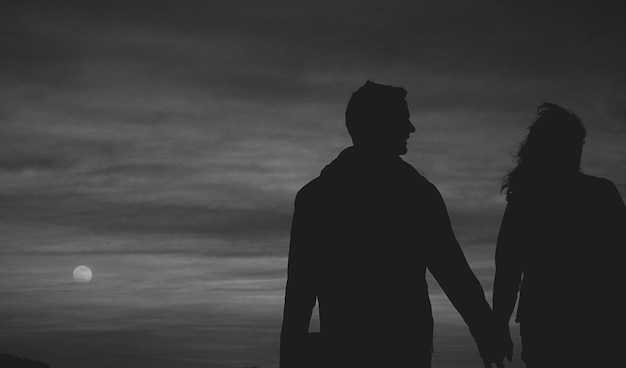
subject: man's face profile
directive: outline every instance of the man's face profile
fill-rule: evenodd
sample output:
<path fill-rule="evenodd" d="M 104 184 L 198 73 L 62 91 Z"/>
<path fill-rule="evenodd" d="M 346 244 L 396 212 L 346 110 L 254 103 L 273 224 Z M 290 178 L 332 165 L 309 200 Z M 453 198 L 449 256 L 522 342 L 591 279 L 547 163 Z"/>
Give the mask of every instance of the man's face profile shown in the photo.
<path fill-rule="evenodd" d="M 410 119 L 410 114 L 407 103 L 405 99 L 400 99 L 384 107 L 388 111 L 385 115 L 385 120 L 379 122 L 379 128 L 375 137 L 372 137 L 377 141 L 376 145 L 383 151 L 399 155 L 403 155 L 407 153 L 407 141 L 411 133 L 415 132 L 415 128 Z"/>
<path fill-rule="evenodd" d="M 376 154 L 389 155 L 402 155 L 407 153 L 407 141 L 411 133 L 415 132 L 415 128 L 409 119 L 410 115 L 406 99 L 407 92 L 404 88 L 382 85 L 369 81 L 352 94 L 346 109 L 346 125 L 353 141 L 354 145 L 362 149 Z"/>

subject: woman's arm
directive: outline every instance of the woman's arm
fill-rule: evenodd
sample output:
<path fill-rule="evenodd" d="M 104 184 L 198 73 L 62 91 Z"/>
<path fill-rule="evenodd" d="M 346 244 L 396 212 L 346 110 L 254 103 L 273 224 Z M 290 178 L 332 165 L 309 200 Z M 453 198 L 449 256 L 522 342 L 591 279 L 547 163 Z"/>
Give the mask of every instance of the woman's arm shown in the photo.
<path fill-rule="evenodd" d="M 507 358 L 511 362 L 513 345 L 510 339 L 509 322 L 516 304 L 521 282 L 523 270 L 522 265 L 520 247 L 522 242 L 521 233 L 518 229 L 523 228 L 520 215 L 519 210 L 514 203 L 508 202 L 501 225 L 497 241 L 496 254 L 495 260 L 496 266 L 496 271 L 493 292 L 493 310 L 496 324 L 509 338 L 507 352 Z"/>

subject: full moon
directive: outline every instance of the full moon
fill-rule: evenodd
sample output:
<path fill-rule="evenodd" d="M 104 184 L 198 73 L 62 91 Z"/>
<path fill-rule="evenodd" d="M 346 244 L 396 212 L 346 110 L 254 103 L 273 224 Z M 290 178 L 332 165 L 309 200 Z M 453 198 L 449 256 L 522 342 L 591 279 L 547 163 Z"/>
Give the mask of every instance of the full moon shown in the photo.
<path fill-rule="evenodd" d="M 73 279 L 78 283 L 87 283 L 91 281 L 92 277 L 92 272 L 90 268 L 86 266 L 82 265 L 77 267 L 76 267 L 73 272 Z"/>

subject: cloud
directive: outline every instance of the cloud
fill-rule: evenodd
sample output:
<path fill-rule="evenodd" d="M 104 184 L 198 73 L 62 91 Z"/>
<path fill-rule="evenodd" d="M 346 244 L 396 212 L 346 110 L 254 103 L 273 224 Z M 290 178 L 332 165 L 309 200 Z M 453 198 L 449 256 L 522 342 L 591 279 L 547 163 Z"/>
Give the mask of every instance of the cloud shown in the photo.
<path fill-rule="evenodd" d="M 23 226 L 38 228 L 42 231 L 52 227 L 60 239 L 54 242 L 50 236 L 45 243 L 20 244 L 18 248 L 32 252 L 37 250 L 62 252 L 131 252 L 166 253 L 179 252 L 220 255 L 284 254 L 286 250 L 286 241 L 291 219 L 291 208 L 270 208 L 253 206 L 248 208 L 213 207 L 209 204 L 188 205 L 166 204 L 147 202 L 121 202 L 104 201 L 78 195 L 64 196 L 13 196 L 1 196 L 4 204 L 0 217 L 15 227 L 7 229 L 7 239 L 23 239 L 29 236 L 19 234 Z M 100 241 L 81 245 L 83 237 L 100 237 Z M 72 241 L 62 240 L 73 235 L 81 239 L 75 248 Z M 113 238 L 113 246 L 103 244 L 102 239 Z M 7 241 L 5 249 L 11 242 Z"/>
<path fill-rule="evenodd" d="M 367 79 L 407 87 L 409 106 L 417 129 L 406 158 L 440 189 L 450 212 L 453 226 L 470 264 L 487 292 L 492 284 L 494 243 L 505 202 L 499 194 L 500 179 L 512 165 L 511 157 L 542 101 L 557 102 L 581 115 L 590 133 L 584 156 L 584 171 L 613 179 L 623 193 L 626 174 L 623 170 L 623 47 L 624 24 L 615 8 L 604 4 L 541 2 L 523 4 L 355 1 L 302 3 L 287 1 L 210 2 L 204 1 L 10 2 L 2 5 L 0 89 L 0 230 L 3 235 L 0 285 L 3 295 L 2 314 L 13 331 L 2 337 L 14 346 L 34 346 L 52 366 L 76 366 L 78 352 L 101 359 L 100 366 L 150 362 L 150 366 L 275 366 L 291 212 L 295 192 L 351 142 L 342 123 L 347 98 Z M 438 327 L 436 359 L 443 365 L 477 360 L 473 344 L 462 322 L 436 285 L 430 284 Z M 68 278 L 74 264 L 89 263 L 95 271 L 93 289 L 75 289 Z"/>
<path fill-rule="evenodd" d="M 31 170 L 39 171 L 40 170 L 46 171 L 64 169 L 68 167 L 67 163 L 62 160 L 56 160 L 52 158 L 43 156 L 22 156 L 14 158 L 9 157 L 0 159 L 0 171 L 17 172 L 21 172 Z"/>

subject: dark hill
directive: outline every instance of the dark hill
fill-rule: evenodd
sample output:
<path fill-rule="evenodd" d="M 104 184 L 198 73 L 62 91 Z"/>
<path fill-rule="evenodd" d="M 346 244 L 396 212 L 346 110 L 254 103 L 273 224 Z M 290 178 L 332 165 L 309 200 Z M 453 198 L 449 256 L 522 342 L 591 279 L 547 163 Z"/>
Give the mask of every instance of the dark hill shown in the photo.
<path fill-rule="evenodd" d="M 8 354 L 4 353 L 0 355 L 0 367 L 5 368 L 51 368 L 46 364 L 38 361 L 21 358 Z"/>

